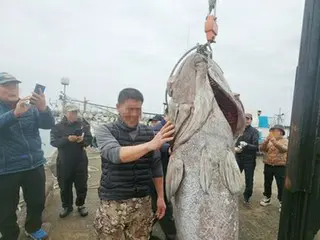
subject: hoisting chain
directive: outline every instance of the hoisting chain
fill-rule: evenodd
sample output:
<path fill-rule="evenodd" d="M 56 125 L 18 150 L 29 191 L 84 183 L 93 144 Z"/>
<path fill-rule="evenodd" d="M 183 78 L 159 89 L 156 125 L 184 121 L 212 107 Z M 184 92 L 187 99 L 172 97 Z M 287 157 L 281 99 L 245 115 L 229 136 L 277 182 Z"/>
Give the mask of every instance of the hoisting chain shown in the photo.
<path fill-rule="evenodd" d="M 194 50 L 201 54 L 209 59 L 212 59 L 212 51 L 211 44 L 216 42 L 215 39 L 218 33 L 217 16 L 216 18 L 217 8 L 217 0 L 208 0 L 209 7 L 208 8 L 208 13 L 206 17 L 205 28 L 207 43 L 203 45 L 198 44 L 194 47 L 187 51 L 178 61 L 175 65 L 172 71 L 171 70 L 170 78 L 173 76 L 176 69 L 185 57 Z M 167 108 L 168 106 L 168 92 L 166 88 L 165 98 L 165 102 L 164 104 Z"/>

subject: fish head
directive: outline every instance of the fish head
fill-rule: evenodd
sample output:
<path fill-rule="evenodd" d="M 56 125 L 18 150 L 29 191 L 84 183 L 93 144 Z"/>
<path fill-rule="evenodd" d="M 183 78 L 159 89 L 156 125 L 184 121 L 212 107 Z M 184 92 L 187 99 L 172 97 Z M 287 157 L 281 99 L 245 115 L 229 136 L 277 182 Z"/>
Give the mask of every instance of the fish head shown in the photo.
<path fill-rule="evenodd" d="M 215 111 L 215 107 L 219 106 L 225 117 L 230 125 L 234 138 L 243 132 L 245 125 L 245 120 L 242 106 L 238 99 L 234 95 L 223 75 L 221 68 L 213 60 L 209 59 L 198 53 L 195 53 L 190 55 L 183 61 L 175 74 L 168 79 L 167 86 L 168 95 L 171 97 L 169 104 L 169 119 L 175 124 L 176 130 L 176 139 L 178 138 L 181 143 L 188 140 L 195 132 L 199 130 L 211 113 Z"/>
<path fill-rule="evenodd" d="M 196 82 L 194 81 L 195 77 L 196 74 L 195 69 L 186 68 L 182 67 L 189 64 L 188 63 L 184 63 L 179 69 L 177 73 L 169 78 L 168 82 L 167 83 L 167 88 L 168 94 L 171 98 L 171 102 L 175 103 L 176 104 L 192 104 L 194 100 L 196 92 Z"/>
<path fill-rule="evenodd" d="M 234 93 L 232 92 L 230 87 L 226 79 L 225 79 L 223 71 L 220 67 L 214 60 L 210 59 L 208 62 L 208 78 L 213 92 L 216 100 L 219 106 L 230 126 L 232 130 L 234 138 L 236 138 L 241 135 L 244 131 L 246 125 L 245 121 L 245 117 L 244 108 L 242 103 L 240 99 L 240 94 Z"/>

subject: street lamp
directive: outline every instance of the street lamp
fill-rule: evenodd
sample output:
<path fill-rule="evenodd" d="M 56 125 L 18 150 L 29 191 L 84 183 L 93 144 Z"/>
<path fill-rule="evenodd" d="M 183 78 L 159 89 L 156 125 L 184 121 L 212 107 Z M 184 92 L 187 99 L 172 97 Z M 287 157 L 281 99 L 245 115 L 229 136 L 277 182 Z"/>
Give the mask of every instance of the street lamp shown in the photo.
<path fill-rule="evenodd" d="M 70 83 L 70 82 L 69 78 L 64 77 L 62 78 L 61 79 L 61 83 L 64 87 L 63 96 L 63 103 L 62 108 L 63 112 L 64 112 L 66 104 L 66 88 Z"/>

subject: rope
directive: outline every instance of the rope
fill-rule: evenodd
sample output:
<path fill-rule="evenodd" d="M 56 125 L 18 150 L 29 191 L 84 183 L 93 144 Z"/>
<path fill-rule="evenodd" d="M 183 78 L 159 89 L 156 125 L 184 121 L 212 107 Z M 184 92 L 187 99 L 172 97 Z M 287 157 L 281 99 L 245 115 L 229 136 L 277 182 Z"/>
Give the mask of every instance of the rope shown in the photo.
<path fill-rule="evenodd" d="M 209 8 L 208 14 L 209 16 L 212 12 L 213 9 L 214 11 L 214 16 L 216 16 L 216 4 L 217 0 L 208 0 Z"/>
<path fill-rule="evenodd" d="M 177 62 L 171 72 L 169 78 L 172 77 L 176 69 L 183 59 L 190 53 L 194 50 L 197 49 L 198 46 L 194 46 L 196 47 L 193 47 L 184 54 Z M 165 104 L 168 108 L 168 90 L 166 87 L 165 96 Z"/>
<path fill-rule="evenodd" d="M 205 56 L 208 60 L 209 63 L 209 59 L 212 59 L 212 52 L 211 43 L 209 42 L 205 43 L 207 44 L 201 45 L 197 44 L 197 45 L 189 50 L 178 60 L 170 74 L 170 78 L 173 76 L 176 69 L 184 58 L 193 51 L 196 50 L 197 50 L 197 52 Z M 208 14 L 207 16 L 211 15 L 213 10 L 214 10 L 214 16 L 216 16 L 217 0 L 208 0 L 208 6 L 209 4 L 208 10 Z M 167 108 L 168 106 L 168 90 L 166 87 L 165 96 L 165 104 Z"/>
<path fill-rule="evenodd" d="M 210 45 L 210 43 L 207 43 L 203 45 L 198 44 L 190 49 L 181 57 L 180 58 L 175 65 L 170 74 L 169 78 L 171 78 L 174 74 L 177 68 L 184 58 L 189 55 L 192 51 L 197 50 L 197 52 L 203 55 L 208 59 L 212 58 L 212 49 Z M 165 96 L 165 104 L 168 108 L 168 90 L 166 87 Z M 209 47 L 209 51 L 208 49 Z"/>

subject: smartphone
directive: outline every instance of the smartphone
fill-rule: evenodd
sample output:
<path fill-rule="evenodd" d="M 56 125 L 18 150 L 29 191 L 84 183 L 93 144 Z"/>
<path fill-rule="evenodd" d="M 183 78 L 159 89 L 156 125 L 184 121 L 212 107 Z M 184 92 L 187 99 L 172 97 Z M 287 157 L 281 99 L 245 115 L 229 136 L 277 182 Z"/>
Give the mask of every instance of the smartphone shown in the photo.
<path fill-rule="evenodd" d="M 40 94 L 42 93 L 43 94 L 46 88 L 46 87 L 40 84 L 36 84 L 34 91 L 35 93 Z"/>
<path fill-rule="evenodd" d="M 82 129 L 77 129 L 74 134 L 76 136 L 82 136 L 83 132 Z"/>

